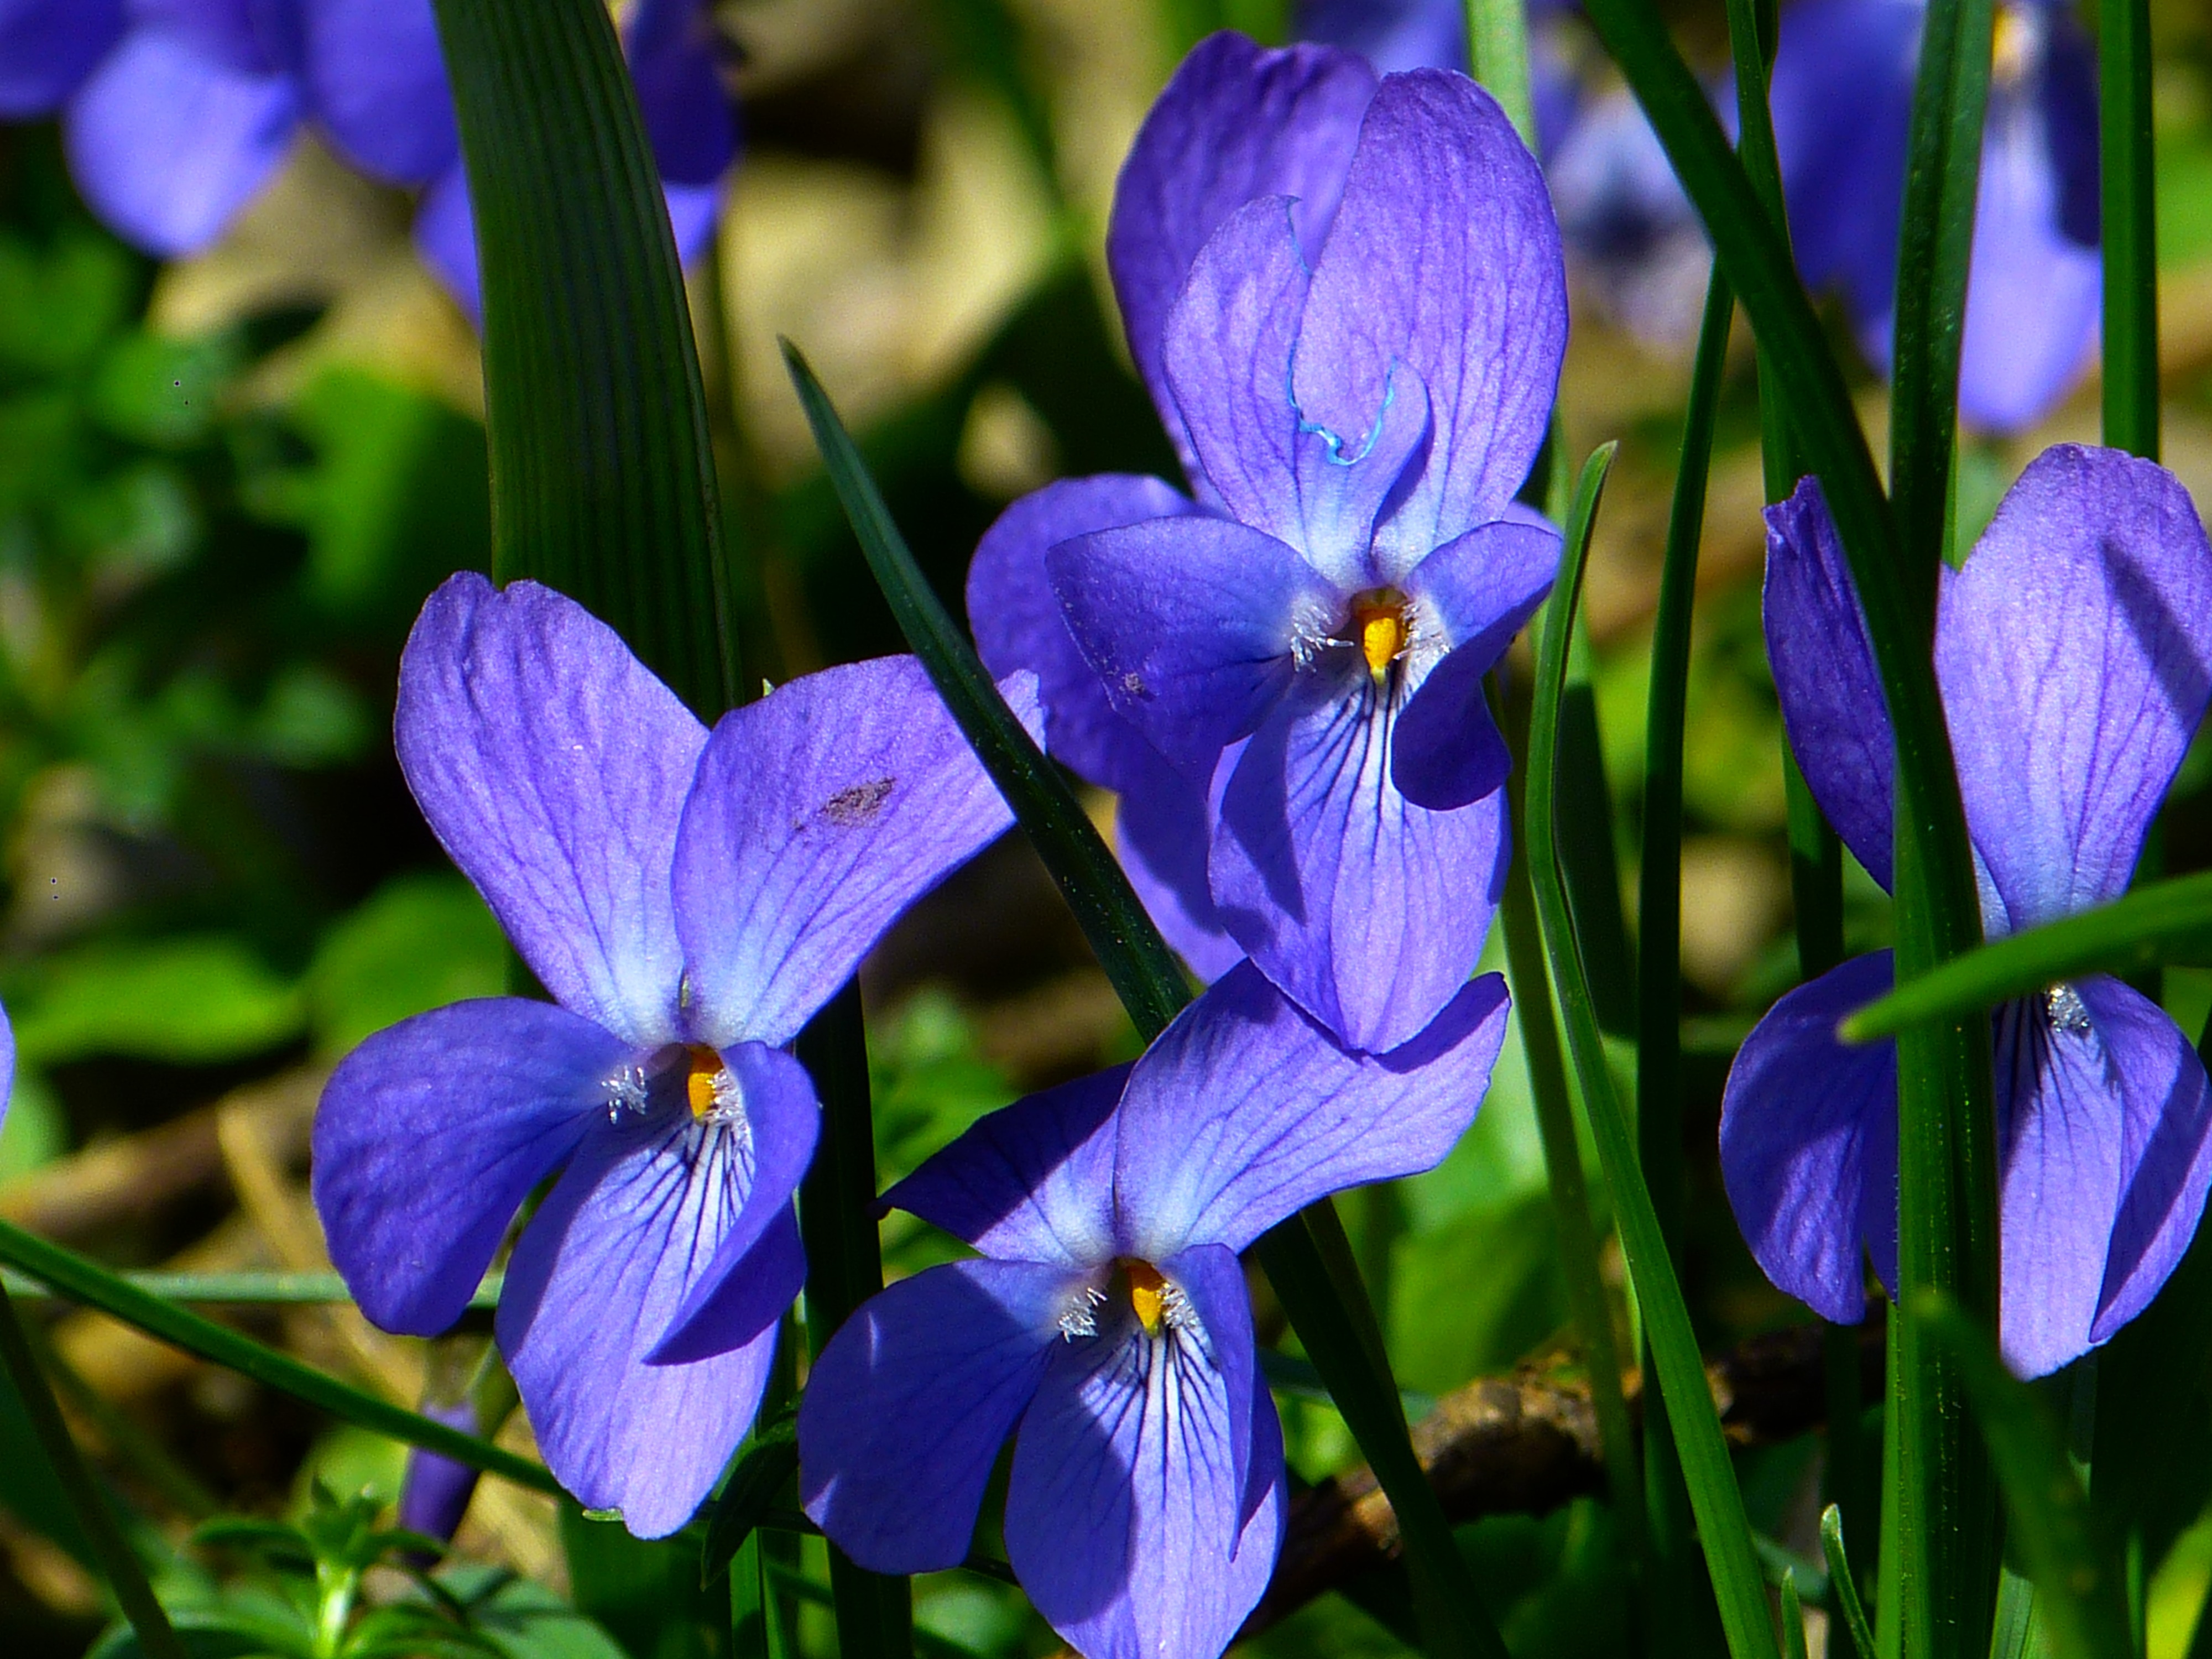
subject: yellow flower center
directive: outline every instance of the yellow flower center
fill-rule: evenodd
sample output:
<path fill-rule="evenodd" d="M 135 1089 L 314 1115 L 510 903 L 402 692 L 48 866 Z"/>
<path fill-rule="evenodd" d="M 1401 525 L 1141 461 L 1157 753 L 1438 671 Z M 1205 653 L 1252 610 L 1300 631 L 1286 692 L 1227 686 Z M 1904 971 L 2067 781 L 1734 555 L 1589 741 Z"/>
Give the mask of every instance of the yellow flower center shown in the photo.
<path fill-rule="evenodd" d="M 1128 1280 L 1132 1307 L 1146 1334 L 1158 1336 L 1165 1321 L 1167 1305 L 1171 1291 L 1166 1280 L 1152 1264 L 1135 1258 L 1122 1258 L 1116 1263 Z"/>
<path fill-rule="evenodd" d="M 714 1049 L 694 1044 L 688 1048 L 685 1080 L 686 1099 L 695 1121 L 708 1119 L 722 1103 L 718 1088 L 718 1080 L 726 1076 L 721 1058 Z"/>
<path fill-rule="evenodd" d="M 1996 7 L 1993 28 L 1992 79 L 2007 87 L 2018 85 L 2030 69 L 2035 42 L 2035 29 L 2021 6 L 2002 3 Z"/>
<path fill-rule="evenodd" d="M 1386 587 L 1366 591 L 1353 599 L 1352 609 L 1353 631 L 1371 674 L 1379 678 L 1406 648 L 1409 634 L 1403 595 L 1394 588 Z"/>

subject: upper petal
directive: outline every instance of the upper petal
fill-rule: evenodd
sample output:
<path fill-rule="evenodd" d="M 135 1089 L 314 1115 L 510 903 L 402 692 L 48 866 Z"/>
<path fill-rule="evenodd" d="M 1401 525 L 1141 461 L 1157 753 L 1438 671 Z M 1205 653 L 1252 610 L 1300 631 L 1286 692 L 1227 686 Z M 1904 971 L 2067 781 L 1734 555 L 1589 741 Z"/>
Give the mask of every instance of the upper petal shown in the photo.
<path fill-rule="evenodd" d="M 595 1115 L 606 1110 L 611 1079 L 633 1059 L 629 1046 L 593 1023 L 552 1005 L 514 999 L 465 1001 L 417 1016 L 369 1038 L 338 1065 L 324 1090 L 313 1130 L 313 1191 L 333 1261 L 368 1317 L 386 1329 L 424 1336 L 444 1331 L 463 1313 L 525 1197 L 572 1150 Z"/>
<path fill-rule="evenodd" d="M 434 17 L 429 0 L 304 0 L 300 6 L 304 78 L 310 112 L 349 161 L 386 182 L 422 185 L 459 160 L 459 136 Z"/>
<path fill-rule="evenodd" d="M 1816 478 L 1807 477 L 1787 501 L 1767 507 L 1767 557 L 1763 613 L 1770 661 L 1790 744 L 1817 804 L 1845 845 L 1885 890 L 1890 885 L 1893 825 L 1894 748 L 1882 689 L 1843 546 Z"/>
<path fill-rule="evenodd" d="M 123 33 L 123 0 L 0 0 L 0 118 L 18 121 L 49 115 L 67 99 Z"/>
<path fill-rule="evenodd" d="M 1377 534 L 1378 556 L 1399 569 L 1503 511 L 1527 476 L 1544 439 L 1567 334 L 1565 279 L 1558 228 L 1539 167 L 1492 97 L 1462 75 L 1420 70 L 1387 79 L 1367 109 L 1340 207 L 1315 270 L 1297 346 L 1293 392 L 1305 418 L 1358 445 L 1382 417 L 1395 364 L 1411 370 L 1426 387 L 1431 432 L 1426 466 Z"/>
<path fill-rule="evenodd" d="M 1121 1098 L 1115 1182 L 1117 1231 L 1121 1250 L 1157 1262 L 1193 1243 L 1219 1243 L 1237 1251 L 1308 1203 L 1346 1187 L 1416 1173 L 1439 1163 L 1473 1120 L 1504 1035 L 1507 1000 L 1503 980 L 1492 974 L 1467 984 L 1417 1039 L 1382 1056 L 1344 1049 L 1248 963 L 1231 970 L 1171 1024 L 1137 1064 Z"/>
<path fill-rule="evenodd" d="M 1835 1036 L 1840 1019 L 1889 991 L 1894 973 L 1887 951 L 1854 958 L 1782 997 L 1752 1031 L 1733 1064 L 1724 1089 L 1720 1133 L 1721 1168 L 1729 1200 L 1746 1242 L 1769 1279 L 1832 1322 L 1856 1322 L 1864 1316 L 1864 1249 L 1870 1245 L 1893 1282 L 1897 1112 L 1895 1043 L 1845 1046 Z"/>
<path fill-rule="evenodd" d="M 2185 489 L 2160 466 L 2115 452 L 2061 445 L 2036 459 L 2015 485 L 1939 606 L 1936 659 L 1970 830 L 2014 927 L 2034 925 L 2117 896 L 2128 884 L 2143 839 L 2212 695 L 2212 551 Z"/>
<path fill-rule="evenodd" d="M 1399 792 L 1392 761 L 1395 720 L 1389 692 L 1370 690 L 1363 665 L 1352 687 L 1317 672 L 1306 675 L 1231 763 L 1224 757 L 1209 867 L 1212 893 L 1227 928 L 1270 979 L 1350 1046 L 1388 1051 L 1423 1030 L 1473 972 L 1503 887 L 1509 843 L 1504 793 L 1497 790 L 1449 811 L 1423 808 Z"/>
<path fill-rule="evenodd" d="M 994 677 L 1027 670 L 1037 674 L 1048 752 L 1091 782 L 1123 793 L 1158 765 L 1157 755 L 1133 726 L 1114 709 L 1101 680 L 1077 648 L 1047 573 L 1046 555 L 1051 546 L 1089 533 L 1196 512 L 1189 500 L 1158 479 L 1132 475 L 1103 475 L 1056 481 L 1014 501 L 985 532 L 969 568 L 966 592 L 969 620 L 981 657 Z"/>
<path fill-rule="evenodd" d="M 788 1041 L 856 970 L 862 957 L 906 908 L 1012 824 L 1012 814 L 916 659 L 907 655 L 846 665 L 801 678 L 722 717 L 702 757 L 676 854 L 677 923 L 685 945 L 691 1030 L 718 1048 L 743 1038 L 777 1046 Z M 1034 681 L 1009 682 L 1018 714 L 1035 726 Z"/>
<path fill-rule="evenodd" d="M 871 1298 L 837 1331 L 811 1370 L 799 1415 L 802 1500 L 807 1511 L 846 1554 L 870 1571 L 896 1575 L 944 1570 L 963 1561 L 997 1454 L 1032 1397 L 1061 1334 L 1057 1324 L 1069 1297 L 1081 1293 L 1066 1269 L 1024 1261 L 965 1261 L 930 1267 Z"/>
<path fill-rule="evenodd" d="M 1312 46 L 1265 52 L 1241 35 L 1225 33 L 1207 38 L 1187 57 L 1147 116 L 1121 170 L 1108 234 L 1107 255 L 1133 356 L 1187 467 L 1192 462 L 1160 363 L 1166 319 L 1200 249 L 1221 222 L 1244 204 L 1266 195 L 1298 198 L 1297 228 L 1304 247 L 1318 249 L 1334 214 L 1363 112 L 1376 87 L 1374 72 L 1356 55 Z"/>
<path fill-rule="evenodd" d="M 1249 1333 L 1170 1322 L 1158 1337 L 1144 1335 L 1126 1316 L 1097 1335 L 1057 1345 L 1017 1437 L 1006 1506 L 1005 1533 L 1009 1559 L 1034 1605 L 1066 1642 L 1093 1659 L 1202 1659 L 1221 1653 L 1266 1589 L 1279 1547 L 1284 1518 L 1283 1476 L 1270 1397 L 1246 1378 L 1249 1404 L 1231 1398 L 1238 1378 L 1213 1356 Z M 1272 1477 L 1257 1504 L 1247 1504 L 1247 1486 L 1263 1472 Z M 1250 1439 L 1237 1446 L 1240 1420 Z"/>
<path fill-rule="evenodd" d="M 884 1204 L 908 1211 L 994 1257 L 1088 1269 L 1114 1255 L 1113 1192 L 1115 1111 L 1130 1069 L 1126 1064 L 1055 1086 L 987 1115 L 884 1194 Z"/>
<path fill-rule="evenodd" d="M 1071 633 L 1113 704 L 1164 755 L 1202 779 L 1223 747 L 1255 726 L 1291 680 L 1293 652 L 1303 640 L 1328 635 L 1341 604 L 1333 588 L 1286 544 L 1224 518 L 1181 515 L 1079 537 L 1050 549 L 1046 562 Z"/>
<path fill-rule="evenodd" d="M 394 728 L 400 763 L 416 800 L 447 852 L 481 891 L 539 981 L 559 1000 L 640 1047 L 673 1040 L 680 1033 L 679 985 L 683 969 L 670 884 L 677 830 L 707 736 L 698 721 L 605 625 L 562 594 L 526 580 L 496 592 L 483 576 L 468 572 L 451 578 L 426 603 L 403 655 Z"/>
<path fill-rule="evenodd" d="M 788 1307 L 804 1279 L 804 1262 L 787 1201 L 745 1265 L 755 1280 L 746 1311 L 761 1322 L 725 1328 L 719 1352 L 686 1363 L 653 1364 L 649 1358 L 748 1206 L 748 1172 L 739 1137 L 723 1126 L 695 1122 L 681 1111 L 595 1128 L 525 1231 L 512 1258 L 497 1316 L 498 1338 L 549 1468 L 585 1508 L 618 1510 L 638 1537 L 664 1537 L 691 1518 L 752 1422 L 768 1376 L 781 1309 Z"/>
<path fill-rule="evenodd" d="M 71 173 L 90 208 L 118 234 L 148 252 L 171 257 L 198 252 L 215 239 L 270 178 L 289 149 L 298 112 L 296 94 L 289 77 L 233 67 L 203 52 L 172 28 L 137 27 L 100 63 L 68 106 L 63 129 Z"/>

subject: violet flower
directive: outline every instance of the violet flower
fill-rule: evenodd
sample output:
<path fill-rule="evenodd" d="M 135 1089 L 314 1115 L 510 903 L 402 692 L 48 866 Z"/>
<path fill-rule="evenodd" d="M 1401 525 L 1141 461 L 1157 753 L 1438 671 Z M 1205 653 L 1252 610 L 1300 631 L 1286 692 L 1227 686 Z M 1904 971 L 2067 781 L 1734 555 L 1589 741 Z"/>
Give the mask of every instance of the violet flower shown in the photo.
<path fill-rule="evenodd" d="M 2064 446 L 2045 452 L 2014 485 L 1962 571 L 1942 573 L 1935 659 L 1977 865 L 1984 932 L 1995 938 L 2110 900 L 2126 889 L 2145 836 L 2212 695 L 2212 549 L 2182 486 L 2160 466 L 2112 451 Z M 2002 1352 L 2016 1372 L 2039 1376 L 2101 1344 L 2148 1304 L 2194 1236 L 2212 1176 L 2212 1099 L 2193 1045 L 2163 1011 L 2118 980 L 2095 974 L 2002 1007 L 1995 1015 Z M 1891 986 L 1889 952 L 1857 957 L 1782 998 L 1747 1039 L 1725 1086 L 1719 1146 L 1727 1191 L 1745 1237 L 1771 1280 L 1831 1320 L 1855 1322 L 1863 1313 L 1863 1246 L 1893 1295 L 1896 1283 L 1897 1100 L 1894 1043 L 1842 1046 L 1836 1024 Z M 1819 487 L 1808 479 L 1789 501 L 1770 509 L 1765 627 L 1789 738 L 1814 795 L 1846 845 L 1885 887 L 1891 871 L 1893 739 L 1854 588 Z"/>
<path fill-rule="evenodd" d="M 482 308 L 474 240 L 455 122 L 430 0 L 0 0 L 0 118 L 23 118 L 60 112 L 70 167 L 88 206 L 122 238 L 150 253 L 173 258 L 205 248 L 268 182 L 308 121 L 349 161 L 385 182 L 422 190 L 416 236 L 422 256 L 472 317 Z M 624 30 L 623 41 L 662 173 L 679 252 L 687 260 L 704 248 L 714 220 L 720 179 L 736 149 L 733 118 L 716 73 L 713 39 L 702 0 L 641 0 Z"/>
<path fill-rule="evenodd" d="M 1003 1523 L 1008 1558 L 1031 1601 L 1066 1641 L 1093 1659 L 1215 1659 L 1267 1588 L 1282 1536 L 1286 1492 L 1279 1426 L 1260 1370 L 1239 1253 L 1271 1226 L 1334 1189 L 1423 1170 L 1439 1162 L 1473 1118 L 1504 1034 L 1507 997 L 1496 975 L 1465 985 L 1427 1032 L 1381 1059 L 1344 1051 L 1246 963 L 1218 981 L 1135 1062 L 1032 1097 L 983 1119 L 885 1197 L 976 1247 L 982 1257 L 932 1267 L 870 1299 L 836 1335 L 816 1363 L 798 1415 L 803 1502 L 830 1537 L 863 1567 L 896 1575 L 949 1568 L 963 1559 L 1000 1447 L 1015 1437 Z"/>
<path fill-rule="evenodd" d="M 1960 410 L 1971 424 L 2002 434 L 2032 426 L 2064 397 L 2094 359 L 2101 307 L 2096 72 L 2091 46 L 2065 8 L 2051 0 L 2000 0 L 1980 175 L 1960 365 Z M 1912 91 L 1924 13 L 1923 0 L 1808 0 L 1784 9 L 1771 97 L 1796 257 L 1808 286 L 1841 290 L 1862 351 L 1885 374 L 1891 364 L 1899 240 Z"/>
<path fill-rule="evenodd" d="M 1133 352 L 1196 490 L 1192 501 L 1155 479 L 1109 476 L 1061 482 L 1014 504 L 984 538 L 969 580 L 970 622 L 994 672 L 1035 668 L 1043 683 L 1050 746 L 1079 772 L 1123 793 L 1125 848 L 1166 930 L 1204 971 L 1248 954 L 1279 988 L 1352 1047 L 1387 1051 L 1422 1030 L 1465 982 L 1479 955 L 1506 865 L 1505 749 L 1483 702 L 1482 679 L 1550 586 L 1559 535 L 1512 501 L 1543 441 L 1567 328 L 1557 231 L 1537 166 L 1491 98 L 1464 76 L 1427 70 L 1381 80 L 1356 55 L 1310 46 L 1269 52 L 1226 33 L 1200 44 L 1156 103 L 1121 173 L 1107 247 Z"/>
<path fill-rule="evenodd" d="M 1012 818 L 913 658 L 886 658 L 805 677 L 723 718 L 711 735 L 603 624 L 550 589 L 463 574 L 432 595 L 405 647 L 395 722 L 399 762 L 427 820 L 554 1001 L 483 999 L 431 1011 L 372 1037 L 340 1065 L 325 1091 L 313 1134 L 313 1192 L 335 1262 L 365 1313 L 386 1330 L 431 1335 L 458 1319 L 526 1196 L 562 1170 L 515 1243 L 496 1320 L 497 1336 L 550 1468 L 586 1507 L 621 1510 L 633 1533 L 662 1536 L 687 1521 L 754 1418 L 782 1314 L 804 1277 L 791 1196 L 813 1152 L 818 1113 L 812 1083 L 786 1046 L 907 904 L 1006 827 Z"/>

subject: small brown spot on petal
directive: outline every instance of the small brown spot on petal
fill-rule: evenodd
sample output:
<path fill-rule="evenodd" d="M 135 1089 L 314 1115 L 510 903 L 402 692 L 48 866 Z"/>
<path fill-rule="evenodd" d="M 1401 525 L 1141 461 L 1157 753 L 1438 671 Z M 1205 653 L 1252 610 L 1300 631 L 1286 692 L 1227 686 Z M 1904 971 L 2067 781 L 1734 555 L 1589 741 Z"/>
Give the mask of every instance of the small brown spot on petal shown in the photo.
<path fill-rule="evenodd" d="M 884 777 L 848 787 L 826 799 L 817 815 L 840 828 L 851 829 L 861 827 L 872 821 L 880 812 L 895 787 L 896 778 Z"/>

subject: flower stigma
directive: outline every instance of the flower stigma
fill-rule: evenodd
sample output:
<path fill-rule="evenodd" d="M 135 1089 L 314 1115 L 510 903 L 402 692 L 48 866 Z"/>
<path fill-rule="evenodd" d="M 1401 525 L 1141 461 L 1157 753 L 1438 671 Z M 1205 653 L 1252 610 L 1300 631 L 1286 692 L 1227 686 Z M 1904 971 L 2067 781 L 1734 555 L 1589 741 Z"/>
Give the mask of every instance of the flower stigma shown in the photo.
<path fill-rule="evenodd" d="M 1407 647 L 1411 632 L 1407 614 L 1405 596 L 1394 587 L 1370 589 L 1356 595 L 1352 603 L 1352 627 L 1370 673 L 1379 680 Z"/>
<path fill-rule="evenodd" d="M 1158 1336 L 1164 1330 L 1180 1330 L 1195 1322 L 1194 1315 L 1182 1290 L 1164 1278 L 1152 1264 L 1137 1258 L 1121 1256 L 1115 1264 L 1127 1282 L 1131 1308 L 1147 1335 Z"/>
<path fill-rule="evenodd" d="M 700 1045 L 690 1045 L 686 1053 L 685 1097 L 694 1121 L 715 1124 L 741 1121 L 744 1111 L 741 1087 L 714 1049 Z"/>

